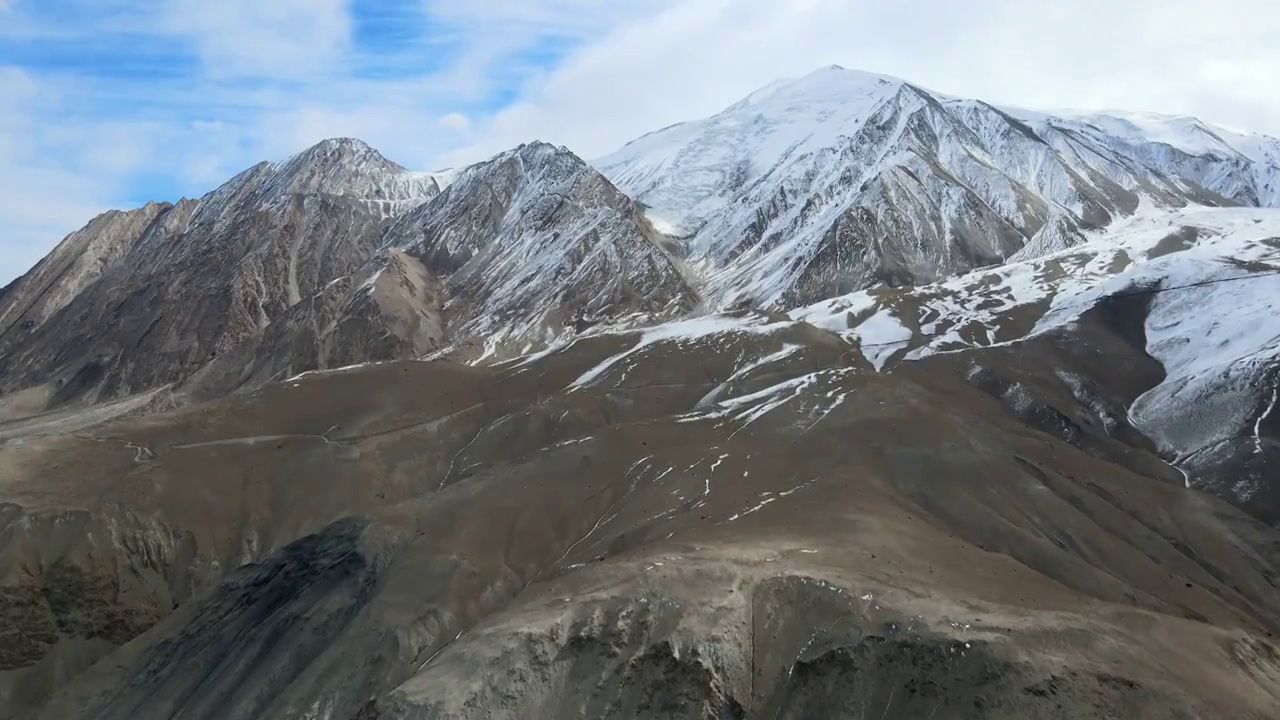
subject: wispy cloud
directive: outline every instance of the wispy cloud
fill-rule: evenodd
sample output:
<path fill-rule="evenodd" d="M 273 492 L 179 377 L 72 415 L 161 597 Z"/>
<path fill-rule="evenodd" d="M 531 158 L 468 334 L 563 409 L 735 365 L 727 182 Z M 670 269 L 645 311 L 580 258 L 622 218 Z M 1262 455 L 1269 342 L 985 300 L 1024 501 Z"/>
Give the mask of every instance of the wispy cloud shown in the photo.
<path fill-rule="evenodd" d="M 360 136 L 408 167 L 430 168 L 471 162 L 532 138 L 565 144 L 586 157 L 597 156 L 648 130 L 718 111 L 767 82 L 832 63 L 901 76 L 936 90 L 1031 107 L 1134 108 L 1195 115 L 1234 126 L 1280 134 L 1280 98 L 1272 88 L 1277 68 L 1272 35 L 1280 9 L 1265 0 L 1130 2 L 1071 0 L 1056 3 L 859 0 L 315 0 L 0 0 L 0 279 L 3 283 L 98 209 L 201 193 L 253 162 L 284 157 L 330 135 Z"/>
<path fill-rule="evenodd" d="M 182 37 L 194 45 L 205 72 L 213 78 L 257 77 L 276 79 L 314 76 L 321 72 L 340 72 L 343 61 L 351 49 L 353 19 L 346 0 L 218 0 L 172 0 L 161 4 L 159 29 Z"/>

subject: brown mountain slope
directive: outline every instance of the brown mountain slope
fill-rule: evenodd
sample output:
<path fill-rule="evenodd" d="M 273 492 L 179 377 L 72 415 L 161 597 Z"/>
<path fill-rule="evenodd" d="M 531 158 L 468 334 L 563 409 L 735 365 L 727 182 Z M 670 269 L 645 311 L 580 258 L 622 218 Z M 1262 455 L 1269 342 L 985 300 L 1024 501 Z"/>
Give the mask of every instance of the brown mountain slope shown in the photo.
<path fill-rule="evenodd" d="M 628 334 L 592 336 L 535 357 L 479 369 L 446 362 L 385 364 L 303 377 L 210 405 L 62 431 L 54 424 L 3 427 L 0 470 L 4 635 L 0 635 L 0 696 L 11 717 L 184 718 L 827 717 L 1280 718 L 1280 658 L 1272 639 L 1280 627 L 1280 535 L 1218 499 L 1183 487 L 1149 454 L 1104 436 L 1088 447 L 1035 428 L 953 372 L 921 365 L 890 375 L 874 374 L 851 345 L 804 324 L 745 318 L 705 318 Z"/>

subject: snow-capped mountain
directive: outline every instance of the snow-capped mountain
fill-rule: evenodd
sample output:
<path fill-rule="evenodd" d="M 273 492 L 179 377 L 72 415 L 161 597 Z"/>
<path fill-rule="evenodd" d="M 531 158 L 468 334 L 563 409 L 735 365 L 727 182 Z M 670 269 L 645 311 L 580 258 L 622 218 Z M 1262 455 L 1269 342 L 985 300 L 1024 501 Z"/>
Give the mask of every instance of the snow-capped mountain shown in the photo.
<path fill-rule="evenodd" d="M 704 269 L 707 299 L 722 306 L 743 302 L 769 307 L 793 307 L 880 283 L 899 285 L 932 280 L 1013 257 L 1032 257 L 1076 244 L 1086 231 L 1132 214 L 1143 203 L 1170 209 L 1188 204 L 1280 206 L 1280 140 L 1219 130 L 1194 120 L 1145 116 L 1090 116 L 1071 118 L 1001 108 L 979 101 L 948 97 L 894 78 L 829 67 L 794 81 L 775 83 L 710 118 L 676 125 L 642 137 L 594 164 L 676 235 L 687 237 L 693 260 Z"/>
<path fill-rule="evenodd" d="M 107 214 L 72 236 L 0 297 L 0 391 L 38 389 L 21 407 L 111 398 L 175 383 L 204 398 L 318 369 L 448 351 L 455 358 L 495 361 L 563 342 L 582 332 L 746 304 L 772 309 L 798 308 L 872 286 L 916 284 L 988 264 L 1048 257 L 1097 238 L 1097 230 L 1189 207 L 1276 204 L 1280 141 L 1213 127 L 1193 119 L 1131 114 L 1040 113 L 945 96 L 897 79 L 833 67 L 766 87 L 715 116 L 650 133 L 590 167 L 566 149 L 533 142 L 467 168 L 412 173 L 356 139 L 328 140 L 280 163 L 260 163 L 198 200 Z M 873 313 L 858 333 L 903 333 L 886 318 Z M 863 344 L 876 366 L 892 358 L 895 342 Z M 964 330 L 1007 337 L 991 304 L 982 327 Z M 994 302 L 976 287 L 964 286 L 955 302 Z M 1090 271 L 1072 267 L 1063 276 L 1082 283 Z"/>

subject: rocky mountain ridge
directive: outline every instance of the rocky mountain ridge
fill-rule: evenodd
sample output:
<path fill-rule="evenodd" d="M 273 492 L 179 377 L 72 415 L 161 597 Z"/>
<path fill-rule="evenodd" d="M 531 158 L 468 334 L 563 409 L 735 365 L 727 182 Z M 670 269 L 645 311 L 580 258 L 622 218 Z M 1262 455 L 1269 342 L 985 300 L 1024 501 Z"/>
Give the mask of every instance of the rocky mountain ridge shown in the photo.
<path fill-rule="evenodd" d="M 0 315 L 9 327 L 0 338 L 0 392 L 24 392 L 13 412 L 112 399 L 166 385 L 194 398 L 214 396 L 318 368 L 425 355 L 450 344 L 500 342 L 519 350 L 575 327 L 641 311 L 654 316 L 688 311 L 698 301 L 672 254 L 633 203 L 567 150 L 535 142 L 460 172 L 442 194 L 433 175 L 406 171 L 360 141 L 328 140 L 282 163 L 255 165 L 198 201 L 105 216 L 69 238 L 0 300 Z M 163 313 L 174 307 L 193 307 L 192 313 Z"/>
<path fill-rule="evenodd" d="M 5 331 L 0 337 L 0 391 L 33 390 L 50 404 L 113 398 L 175 382 L 257 333 L 279 315 L 338 276 L 354 271 L 376 246 L 392 210 L 428 199 L 439 191 L 433 179 L 402 169 L 357 140 L 326 141 L 281 164 L 263 163 L 246 170 L 198 201 L 185 200 L 174 206 L 152 206 L 123 217 L 138 219 L 123 225 L 109 214 L 69 237 L 31 272 L 14 282 L 4 299 Z"/>
<path fill-rule="evenodd" d="M 1002 261 L 1033 258 L 1084 242 L 1087 233 L 1146 208 L 1277 204 L 1280 141 L 1215 128 L 1198 121 L 1138 114 L 1062 116 L 1005 108 L 930 92 L 902 80 L 832 67 L 760 90 L 716 116 L 651 133 L 596 163 L 603 178 L 565 150 L 534 143 L 469 168 L 436 174 L 407 171 L 356 139 L 327 140 L 281 163 L 259 163 L 199 200 L 103 216 L 72 236 L 0 297 L 0 385 L 11 415 L 173 386 L 182 397 L 209 397 L 314 369 L 449 351 L 461 358 L 499 358 L 536 350 L 586 328 L 740 306 L 787 310 L 878 284 L 914 284 Z M 195 315 L 150 323 L 156 308 L 199 305 Z"/>

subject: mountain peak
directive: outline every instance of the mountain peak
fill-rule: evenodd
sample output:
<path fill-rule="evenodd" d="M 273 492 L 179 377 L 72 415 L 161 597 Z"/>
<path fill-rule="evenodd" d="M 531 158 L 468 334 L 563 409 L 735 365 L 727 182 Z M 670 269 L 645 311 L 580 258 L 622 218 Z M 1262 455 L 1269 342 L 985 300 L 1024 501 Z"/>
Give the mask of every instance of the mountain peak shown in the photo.
<path fill-rule="evenodd" d="M 511 153 L 522 157 L 526 159 L 547 157 L 563 155 L 580 161 L 570 149 L 562 145 L 557 146 L 540 140 L 534 140 L 517 146 Z"/>
<path fill-rule="evenodd" d="M 784 85 L 794 85 L 812 86 L 822 84 L 830 84 L 845 87 L 880 86 L 901 86 L 907 84 L 903 79 L 889 75 L 856 69 L 851 69 L 838 65 L 829 65 L 816 70 L 790 82 Z"/>
<path fill-rule="evenodd" d="M 356 162 L 370 163 L 381 165 L 392 171 L 404 171 L 403 167 L 389 160 L 369 144 L 357 138 L 346 137 L 327 138 L 286 160 L 281 166 L 319 165 L 323 166 Z"/>
<path fill-rule="evenodd" d="M 566 177 L 581 170 L 591 168 L 588 164 L 565 146 L 559 146 L 538 140 L 523 143 L 484 161 L 472 165 L 457 172 L 455 183 L 466 184 L 476 182 L 488 182 L 492 172 L 498 171 L 512 161 L 517 161 L 525 174 L 535 172 L 539 174 Z"/>
<path fill-rule="evenodd" d="M 337 137 L 323 140 L 282 162 L 270 166 L 272 175 L 267 184 L 267 188 L 291 194 L 324 194 L 349 196 L 381 201 L 414 201 L 428 199 L 439 192 L 438 184 L 429 174 L 415 173 L 390 160 L 364 141 L 349 137 Z"/>
<path fill-rule="evenodd" d="M 797 78 L 788 78 L 775 81 L 753 92 L 726 109 L 723 113 L 732 113 L 755 107 L 774 106 L 778 108 L 798 103 L 813 104 L 842 105 L 859 97 L 875 96 L 879 98 L 896 92 L 907 83 L 899 78 L 875 73 L 848 69 L 838 65 L 829 65 Z"/>
<path fill-rule="evenodd" d="M 373 150 L 372 146 L 358 138 L 346 136 L 340 136 L 323 139 L 316 146 L 344 148 L 349 148 L 365 150 Z"/>
<path fill-rule="evenodd" d="M 832 66 L 819 69 L 799 78 L 777 81 L 755 92 L 715 116 L 676 125 L 641 138 L 595 163 L 615 184 L 650 207 L 662 208 L 676 225 L 693 227 L 725 206 L 723 198 L 785 162 L 828 151 L 839 138 L 853 138 L 865 123 L 900 92 L 907 84 L 897 78 Z"/>

